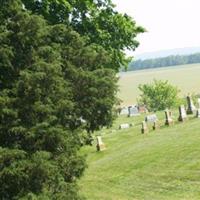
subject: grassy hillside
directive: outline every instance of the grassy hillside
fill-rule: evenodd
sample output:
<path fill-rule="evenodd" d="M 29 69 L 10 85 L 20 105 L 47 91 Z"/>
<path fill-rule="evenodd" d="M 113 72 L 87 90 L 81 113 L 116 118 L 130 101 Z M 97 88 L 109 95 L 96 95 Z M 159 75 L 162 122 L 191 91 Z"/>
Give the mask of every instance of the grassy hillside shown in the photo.
<path fill-rule="evenodd" d="M 107 134 L 103 134 L 103 140 L 107 146 L 107 150 L 103 152 L 96 152 L 95 147 L 86 147 L 82 152 L 88 154 L 88 162 L 89 166 L 79 184 L 82 192 L 89 200 L 185 200 L 199 200 L 200 198 L 200 141 L 200 119 L 191 119 L 184 123 L 177 123 L 172 127 L 164 127 L 156 131 L 152 131 L 146 135 L 140 134 L 140 125 L 138 124 L 145 116 L 140 116 L 135 118 L 120 117 L 116 122 L 112 130 L 106 130 Z M 135 122 L 135 126 L 130 129 L 124 130 L 117 130 L 118 125 L 123 122 Z M 158 113 L 160 119 L 164 119 L 164 113 Z M 176 114 L 175 119 L 178 119 Z"/>
<path fill-rule="evenodd" d="M 135 103 L 139 95 L 138 85 L 140 84 L 149 83 L 154 79 L 169 80 L 169 82 L 177 86 L 181 89 L 181 95 L 186 95 L 188 92 L 193 93 L 200 93 L 200 64 L 192 64 L 194 65 L 177 66 L 173 67 L 161 68 L 145 70 L 131 72 L 121 73 L 120 76 L 119 84 L 120 88 L 119 96 L 123 101 L 123 105 L 129 105 Z"/>

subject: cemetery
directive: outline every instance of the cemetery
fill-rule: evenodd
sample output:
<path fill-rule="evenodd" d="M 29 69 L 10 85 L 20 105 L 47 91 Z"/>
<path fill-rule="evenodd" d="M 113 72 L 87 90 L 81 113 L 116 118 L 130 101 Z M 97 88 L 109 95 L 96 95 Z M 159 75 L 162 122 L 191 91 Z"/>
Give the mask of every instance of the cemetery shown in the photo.
<path fill-rule="evenodd" d="M 199 118 L 200 114 L 199 106 L 196 104 L 196 110 L 193 109 L 193 113 L 187 114 L 186 109 L 193 107 L 187 97 L 185 100 L 185 105 L 178 106 L 177 109 L 167 109 L 154 113 L 143 113 L 133 118 L 126 115 L 119 116 L 112 128 L 116 130 L 116 132 L 110 132 L 109 129 L 104 131 L 106 133 L 102 136 L 102 140 L 106 149 L 102 152 L 97 152 L 94 146 L 92 147 L 87 147 L 84 151 L 89 153 L 89 158 L 91 167 L 86 171 L 86 175 L 80 183 L 80 187 L 86 184 L 90 186 L 90 190 L 84 187 L 83 194 L 89 199 L 99 199 L 102 194 L 91 182 L 93 176 L 95 176 L 96 171 L 99 171 L 99 176 L 95 178 L 95 182 L 97 181 L 101 190 L 109 191 L 103 195 L 103 199 L 124 199 L 138 196 L 142 199 L 161 199 L 164 191 L 166 192 L 165 195 L 170 196 L 170 191 L 163 190 L 159 191 L 156 190 L 156 179 L 159 178 L 162 185 L 169 185 L 173 184 L 173 174 L 175 174 L 181 185 L 180 194 L 178 188 L 179 186 L 174 183 L 174 190 L 180 198 L 190 194 L 192 198 L 193 192 L 186 190 L 189 184 L 193 187 L 195 191 L 198 191 L 198 186 L 194 183 L 182 181 L 186 176 L 191 178 L 195 176 L 197 166 L 194 166 L 194 170 L 187 171 L 187 165 L 183 167 L 182 171 L 170 171 L 173 167 L 175 170 L 178 166 L 178 163 L 185 162 L 184 151 L 185 148 L 195 148 L 200 151 L 200 144 L 199 146 L 200 136 L 199 131 L 200 123 Z M 141 189 L 144 190 L 149 187 L 148 184 L 151 178 L 151 183 L 152 193 L 147 192 L 143 194 L 140 193 Z M 130 192 L 127 195 L 127 182 L 131 181 L 131 187 L 134 187 L 134 191 L 128 186 Z M 194 154 L 193 160 L 200 159 L 199 154 Z M 123 178 L 114 178 L 120 174 L 123 174 Z M 169 180 L 162 179 L 162 176 L 168 176 Z M 123 183 L 125 177 L 129 177 L 127 181 Z M 192 162 L 188 162 L 188 166 L 193 164 Z M 118 189 L 118 184 L 121 184 L 119 191 Z M 165 167 L 169 166 L 169 172 Z M 115 180 L 115 182 L 109 182 L 109 180 Z M 134 122 L 134 126 L 129 125 Z M 108 189 L 107 186 L 108 185 L 112 190 Z M 163 173 L 162 168 L 165 168 Z M 138 178 L 143 175 L 143 178 Z M 119 196 L 115 197 L 117 193 Z"/>
<path fill-rule="evenodd" d="M 200 64 L 200 47 L 182 48 L 189 44 L 196 45 L 199 38 L 197 17 L 191 14 L 199 14 L 199 6 L 183 1 L 179 4 L 166 1 L 158 1 L 81 0 L 1 0 L 0 7 L 0 119 L 0 200 L 200 200 L 200 81 L 199 76 Z M 185 14 L 187 9 L 191 5 L 197 8 L 196 12 L 192 12 Z M 196 40 L 190 41 L 196 33 Z M 183 16 L 179 12 L 182 5 Z M 146 37 L 137 37 L 142 33 Z M 187 50 L 189 55 L 183 55 Z M 186 66 L 173 67 L 182 64 Z M 167 51 L 171 44 L 172 49 Z"/>

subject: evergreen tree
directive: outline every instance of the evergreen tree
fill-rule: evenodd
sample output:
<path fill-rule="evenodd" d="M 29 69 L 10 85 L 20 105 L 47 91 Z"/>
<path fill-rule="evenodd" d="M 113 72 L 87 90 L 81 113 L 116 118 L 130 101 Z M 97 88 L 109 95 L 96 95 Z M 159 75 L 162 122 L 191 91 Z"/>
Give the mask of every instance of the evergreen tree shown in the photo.
<path fill-rule="evenodd" d="M 73 120 L 74 110 L 73 93 L 71 83 L 66 79 L 63 70 L 62 53 L 62 30 L 64 30 L 66 40 L 71 40 L 74 36 L 74 32 L 66 29 L 66 27 L 58 26 L 52 27 L 47 25 L 45 21 L 39 16 L 31 15 L 27 12 L 22 10 L 22 3 L 15 1 L 4 1 L 0 10 L 2 23 L 0 29 L 3 30 L 0 35 L 1 51 L 0 66 L 1 73 L 0 82 L 1 84 L 0 91 L 0 196 L 1 200 L 18 199 L 79 199 L 76 188 L 76 179 L 80 177 L 85 167 L 84 158 L 77 154 L 81 144 L 80 131 L 72 129 L 70 125 Z M 67 48 L 76 49 L 70 43 Z M 56 39 L 53 33 L 56 29 L 57 33 Z"/>

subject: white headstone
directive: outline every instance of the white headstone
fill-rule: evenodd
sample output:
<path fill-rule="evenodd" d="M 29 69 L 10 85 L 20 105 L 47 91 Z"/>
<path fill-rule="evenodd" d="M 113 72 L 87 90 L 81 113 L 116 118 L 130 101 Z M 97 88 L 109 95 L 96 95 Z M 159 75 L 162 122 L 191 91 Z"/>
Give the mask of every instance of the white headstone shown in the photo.
<path fill-rule="evenodd" d="M 140 115 L 139 111 L 137 107 L 138 106 L 129 106 L 128 109 L 128 117 L 136 116 Z"/>
<path fill-rule="evenodd" d="M 153 122 L 158 121 L 157 115 L 155 114 L 151 114 L 153 115 L 149 115 L 145 117 L 145 121 L 148 122 L 155 123 Z"/>
<path fill-rule="evenodd" d="M 200 108 L 200 98 L 197 99 L 198 104 L 198 108 Z"/>
<path fill-rule="evenodd" d="M 119 129 L 127 129 L 131 127 L 133 125 L 131 124 L 125 123 L 127 124 L 121 124 L 119 127 Z"/>
<path fill-rule="evenodd" d="M 179 106 L 179 116 L 178 120 L 181 121 L 183 121 L 187 119 L 187 116 L 186 111 L 184 105 L 180 105 L 182 106 Z"/>
<path fill-rule="evenodd" d="M 167 109 L 165 111 L 165 118 L 166 116 L 165 125 L 171 126 L 169 125 L 173 124 L 172 113 L 172 112 Z"/>
<path fill-rule="evenodd" d="M 101 136 L 97 136 L 97 144 L 96 148 L 97 146 L 97 151 L 102 151 L 106 149 L 105 145 L 102 141 L 102 140 Z"/>
<path fill-rule="evenodd" d="M 128 107 L 123 107 L 120 113 L 120 115 L 128 115 L 129 111 L 128 113 Z"/>

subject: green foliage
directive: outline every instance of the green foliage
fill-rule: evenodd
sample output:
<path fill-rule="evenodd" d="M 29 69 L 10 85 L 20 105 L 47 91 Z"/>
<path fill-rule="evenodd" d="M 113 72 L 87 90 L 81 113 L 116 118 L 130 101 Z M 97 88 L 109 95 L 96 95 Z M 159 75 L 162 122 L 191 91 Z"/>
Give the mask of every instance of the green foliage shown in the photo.
<path fill-rule="evenodd" d="M 139 102 L 142 104 L 146 105 L 148 109 L 152 111 L 163 110 L 167 108 L 170 108 L 176 105 L 178 100 L 178 95 L 179 91 L 178 88 L 170 84 L 169 83 L 168 81 L 156 80 L 154 79 L 153 83 L 149 84 L 147 84 L 139 85 L 139 89 L 142 93 L 140 96 Z"/>
<path fill-rule="evenodd" d="M 115 83 L 118 80 L 115 73 L 109 69 L 100 69 L 92 71 L 86 73 L 82 71 L 78 73 L 78 77 L 76 77 L 76 83 L 73 88 L 76 93 L 75 96 L 75 101 L 78 102 L 77 109 L 80 115 L 85 121 L 86 119 L 85 127 L 88 132 L 93 132 L 94 130 L 98 130 L 104 126 L 108 127 L 112 125 L 113 121 L 116 117 L 116 110 L 112 107 L 118 103 L 116 95 L 118 89 Z"/>
<path fill-rule="evenodd" d="M 82 39 L 72 31 L 64 26 L 48 26 L 44 20 L 38 16 L 32 15 L 22 10 L 22 4 L 12 4 L 17 1 L 9 1 L 9 3 L 2 4 L 0 11 L 2 22 L 0 28 L 2 31 L 0 35 L 1 53 L 0 68 L 1 72 L 0 81 L 0 181 L 1 186 L 0 191 L 0 199 L 79 199 L 76 187 L 76 179 L 81 176 L 85 167 L 84 157 L 77 154 L 81 144 L 80 131 L 76 130 L 71 126 L 79 117 L 74 105 L 72 82 L 66 78 L 66 68 L 70 68 L 65 63 L 70 63 L 70 59 L 63 56 L 63 42 L 72 40 L 67 49 L 72 51 L 76 49 L 76 44 L 83 44 Z M 56 28 L 57 34 L 53 34 Z"/>
<path fill-rule="evenodd" d="M 87 44 L 94 44 L 103 47 L 105 51 L 106 51 L 110 58 L 110 62 L 106 65 L 104 67 L 112 68 L 118 71 L 121 66 L 127 66 L 129 60 L 127 60 L 124 51 L 125 49 L 134 50 L 140 44 L 135 39 L 138 34 L 146 31 L 141 27 L 136 25 L 136 22 L 132 18 L 125 14 L 121 14 L 116 11 L 114 6 L 111 0 L 99 0 L 95 1 L 87 0 L 82 1 L 76 0 L 56 0 L 58 1 L 50 0 L 23 0 L 25 7 L 35 13 L 43 15 L 46 20 L 50 23 L 53 24 L 63 23 L 71 27 L 81 35 L 87 38 Z"/>
<path fill-rule="evenodd" d="M 70 1 L 60 0 L 24 1 L 25 8 L 20 0 L 0 0 L 0 89 L 0 199 L 5 200 L 24 199 L 49 199 L 53 200 L 70 199 L 76 200 L 81 199 L 77 191 L 76 181 L 83 173 L 85 166 L 85 158 L 79 152 L 83 139 L 83 130 L 86 129 L 88 133 L 98 130 L 104 126 L 110 126 L 115 118 L 114 106 L 118 101 L 116 97 L 117 87 L 117 79 L 114 69 L 118 69 L 120 64 L 125 61 L 123 51 L 130 44 L 130 48 L 136 47 L 137 43 L 134 39 L 137 33 L 142 31 L 128 16 L 124 16 L 114 12 L 113 7 L 110 1 L 99 1 L 95 3 L 91 1 Z M 116 35 L 110 28 L 111 24 L 116 26 Z M 105 28 L 101 16 L 109 22 Z M 86 120 L 83 124 L 81 119 Z M 90 29 L 92 25 L 94 30 Z M 128 39 L 125 41 L 126 35 Z"/>

